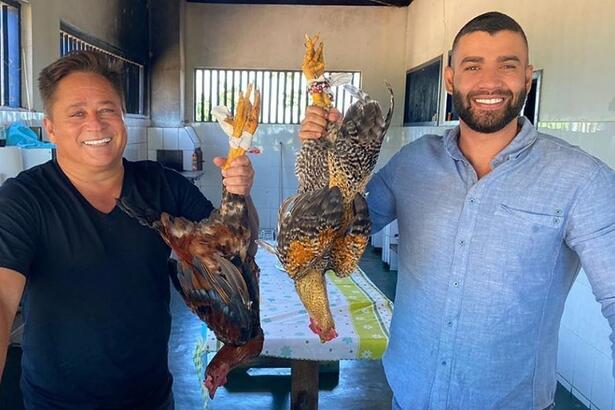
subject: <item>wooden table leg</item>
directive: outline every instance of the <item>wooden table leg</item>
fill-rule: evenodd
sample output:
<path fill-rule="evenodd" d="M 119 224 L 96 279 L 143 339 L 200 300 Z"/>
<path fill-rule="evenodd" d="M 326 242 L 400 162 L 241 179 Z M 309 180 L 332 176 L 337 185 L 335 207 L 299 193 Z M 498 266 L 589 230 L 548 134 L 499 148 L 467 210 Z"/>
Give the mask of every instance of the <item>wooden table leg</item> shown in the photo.
<path fill-rule="evenodd" d="M 319 368 L 319 362 L 308 360 L 297 360 L 293 359 L 291 362 L 291 410 L 314 410 L 318 409 Z"/>

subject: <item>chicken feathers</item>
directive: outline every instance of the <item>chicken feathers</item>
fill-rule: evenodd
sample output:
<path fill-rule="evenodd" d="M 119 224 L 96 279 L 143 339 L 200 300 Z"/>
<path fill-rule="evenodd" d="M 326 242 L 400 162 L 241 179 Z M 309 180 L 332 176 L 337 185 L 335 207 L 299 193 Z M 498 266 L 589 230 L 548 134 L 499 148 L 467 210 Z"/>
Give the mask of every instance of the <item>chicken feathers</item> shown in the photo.
<path fill-rule="evenodd" d="M 391 97 L 390 108 L 384 116 L 378 102 L 371 100 L 367 94 L 355 87 L 347 86 L 348 90 L 357 100 L 346 113 L 341 124 L 329 123 L 324 136 L 320 139 L 305 141 L 297 157 L 295 169 L 299 184 L 298 193 L 285 201 L 280 208 L 277 245 L 273 251 L 295 283 L 295 288 L 310 317 L 310 328 L 325 342 L 337 336 L 329 305 L 324 274 L 327 270 L 331 270 L 341 277 L 349 276 L 354 270 L 367 245 L 371 229 L 367 205 L 364 194 L 367 183 L 375 166 L 383 139 L 390 124 L 394 102 L 391 87 L 387 84 Z M 331 105 L 332 97 L 328 91 L 329 83 L 324 77 L 324 60 L 322 43 L 318 44 L 318 37 L 307 38 L 303 68 L 315 104 L 328 109 Z"/>
<path fill-rule="evenodd" d="M 223 188 L 222 201 L 219 209 L 212 212 L 210 217 L 199 222 L 193 222 L 181 217 L 175 217 L 163 212 L 158 214 L 145 206 L 123 197 L 118 200 L 119 207 L 142 224 L 154 228 L 177 255 L 177 278 L 185 303 L 215 334 L 218 340 L 225 344 L 207 366 L 205 381 L 210 397 L 214 396 L 216 389 L 225 383 L 227 373 L 236 366 L 260 354 L 264 340 L 259 317 L 259 269 L 255 262 L 256 247 L 254 242 L 257 232 L 251 227 L 247 204 L 244 196 L 230 193 Z M 230 129 L 225 130 L 231 139 L 231 147 L 227 161 L 245 153 L 257 125 L 259 97 L 256 92 L 254 107 L 249 101 L 250 89 L 241 97 L 235 120 L 228 115 L 223 118 Z"/>

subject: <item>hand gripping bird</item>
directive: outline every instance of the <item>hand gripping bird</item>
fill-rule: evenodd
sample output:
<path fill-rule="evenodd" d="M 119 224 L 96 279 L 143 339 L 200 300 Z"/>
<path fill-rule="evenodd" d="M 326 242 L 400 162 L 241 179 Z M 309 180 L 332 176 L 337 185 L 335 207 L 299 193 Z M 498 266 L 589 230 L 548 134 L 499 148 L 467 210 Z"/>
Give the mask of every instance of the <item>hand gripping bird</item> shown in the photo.
<path fill-rule="evenodd" d="M 366 185 L 375 166 L 383 139 L 391 120 L 393 109 L 393 96 L 391 87 L 387 84 L 391 97 L 389 112 L 384 116 L 378 102 L 371 100 L 368 95 L 357 88 L 347 85 L 346 89 L 358 100 L 351 105 L 341 124 L 330 122 L 327 126 L 325 134 L 322 138 L 304 142 L 298 155 L 295 169 L 299 182 L 298 193 L 284 201 L 279 212 L 278 241 L 275 248 L 265 243 L 258 242 L 276 255 L 295 284 L 296 290 L 310 317 L 310 327 L 320 338 L 323 343 L 337 336 L 328 300 L 325 276 L 326 270 L 332 270 L 340 277 L 346 277 L 354 271 L 367 245 L 371 229 L 367 205 L 364 194 Z M 329 90 L 332 81 L 324 77 L 324 60 L 323 45 L 316 36 L 312 38 L 306 36 L 306 51 L 302 67 L 314 104 L 329 110 L 332 106 L 332 96 Z"/>
<path fill-rule="evenodd" d="M 187 306 L 214 332 L 218 340 L 225 343 L 206 368 L 205 385 L 212 399 L 217 388 L 226 383 L 227 372 L 240 364 L 261 354 L 264 339 L 259 316 L 259 269 L 254 260 L 256 249 L 254 240 L 257 233 L 250 227 L 247 203 L 244 196 L 230 193 L 223 187 L 222 200 L 219 209 L 214 211 L 208 218 L 196 223 L 181 217 L 174 217 L 164 212 L 158 214 L 124 198 L 118 199 L 118 205 L 127 213 L 143 224 L 156 230 L 177 255 L 177 276 L 181 293 Z M 258 123 L 260 104 L 260 93 L 255 91 L 254 104 L 250 103 L 251 85 L 244 95 L 240 94 L 235 117 L 231 117 L 226 107 L 216 107 L 214 114 L 229 137 L 231 146 L 225 167 L 234 159 L 244 154 L 249 147 Z"/>

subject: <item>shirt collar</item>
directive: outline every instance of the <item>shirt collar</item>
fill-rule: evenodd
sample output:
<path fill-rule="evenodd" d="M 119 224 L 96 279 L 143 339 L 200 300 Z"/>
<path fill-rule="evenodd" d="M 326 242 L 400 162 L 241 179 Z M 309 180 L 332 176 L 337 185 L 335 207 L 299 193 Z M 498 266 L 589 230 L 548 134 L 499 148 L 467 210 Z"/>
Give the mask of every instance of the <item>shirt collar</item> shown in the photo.
<path fill-rule="evenodd" d="M 508 160 L 517 158 L 523 151 L 534 143 L 537 137 L 537 132 L 535 128 L 527 118 L 523 117 L 519 117 L 518 121 L 521 128 L 513 140 L 501 151 L 500 151 L 492 161 L 492 165 L 494 168 L 498 165 Z M 468 162 L 459 148 L 458 141 L 460 127 L 457 126 L 452 129 L 446 131 L 443 138 L 444 146 L 447 152 L 453 159 Z"/>

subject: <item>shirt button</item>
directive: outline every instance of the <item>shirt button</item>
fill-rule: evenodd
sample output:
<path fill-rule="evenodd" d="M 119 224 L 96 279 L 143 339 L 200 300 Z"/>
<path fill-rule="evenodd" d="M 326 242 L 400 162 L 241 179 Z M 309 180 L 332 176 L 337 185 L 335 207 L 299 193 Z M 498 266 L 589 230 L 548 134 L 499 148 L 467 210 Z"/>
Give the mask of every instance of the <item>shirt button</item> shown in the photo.
<path fill-rule="evenodd" d="M 457 281 L 453 282 L 453 286 L 456 287 L 460 286 L 459 285 L 459 283 L 460 282 Z"/>
<path fill-rule="evenodd" d="M 447 362 L 443 360 L 441 363 L 442 366 L 446 366 L 447 364 Z"/>
<path fill-rule="evenodd" d="M 559 218 L 555 217 L 557 218 L 553 218 L 553 224 L 556 225 L 559 223 Z"/>
<path fill-rule="evenodd" d="M 556 209 L 555 212 L 556 215 L 562 215 L 562 212 L 564 212 L 560 209 Z"/>
<path fill-rule="evenodd" d="M 472 198 L 469 199 L 469 201 L 472 205 L 473 204 L 476 202 L 476 199 L 472 197 Z"/>
<path fill-rule="evenodd" d="M 454 322 L 450 321 L 446 324 L 450 327 L 452 327 L 453 323 Z"/>
<path fill-rule="evenodd" d="M 465 245 L 465 241 L 463 240 L 461 240 L 458 242 L 460 246 L 464 246 Z"/>

